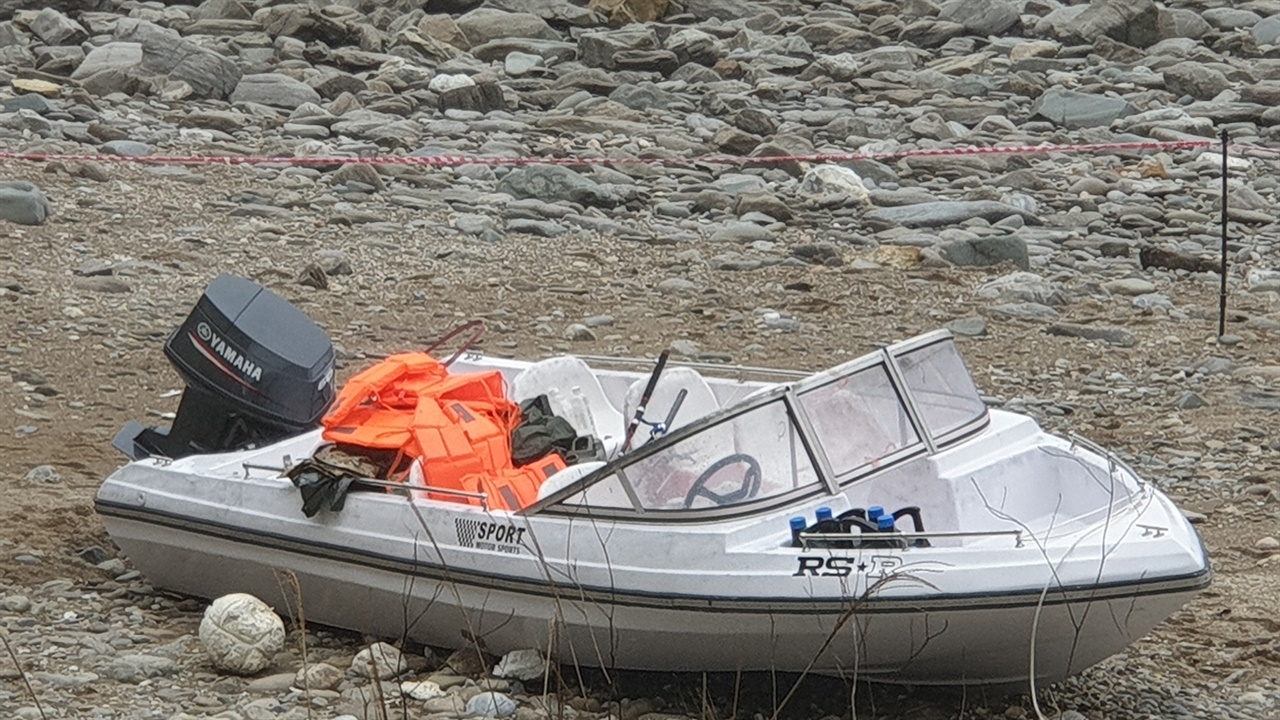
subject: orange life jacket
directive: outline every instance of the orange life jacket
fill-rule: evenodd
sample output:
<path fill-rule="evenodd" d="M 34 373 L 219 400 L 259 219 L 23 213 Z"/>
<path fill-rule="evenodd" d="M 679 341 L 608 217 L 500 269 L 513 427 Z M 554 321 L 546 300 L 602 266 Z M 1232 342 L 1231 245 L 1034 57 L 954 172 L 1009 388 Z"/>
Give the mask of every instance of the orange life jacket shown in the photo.
<path fill-rule="evenodd" d="M 419 459 L 427 487 L 487 493 L 489 508 L 516 510 L 534 501 L 542 481 L 552 472 L 565 468 L 562 460 L 554 454 L 520 469 L 512 466 L 509 434 L 520 421 L 519 406 L 505 397 L 504 380 L 498 371 L 455 374 L 425 352 L 395 354 L 354 376 L 341 389 L 330 411 L 322 418 L 324 440 L 375 449 L 395 450 L 407 457 Z M 466 502 L 465 497 L 429 492 L 432 499 Z"/>
<path fill-rule="evenodd" d="M 486 494 L 488 505 L 491 509 L 519 510 L 536 502 L 540 486 L 552 475 L 566 468 L 565 462 L 558 454 L 554 452 L 523 467 L 506 469 L 495 474 L 477 474 L 466 477 L 462 481 L 469 491 Z"/>

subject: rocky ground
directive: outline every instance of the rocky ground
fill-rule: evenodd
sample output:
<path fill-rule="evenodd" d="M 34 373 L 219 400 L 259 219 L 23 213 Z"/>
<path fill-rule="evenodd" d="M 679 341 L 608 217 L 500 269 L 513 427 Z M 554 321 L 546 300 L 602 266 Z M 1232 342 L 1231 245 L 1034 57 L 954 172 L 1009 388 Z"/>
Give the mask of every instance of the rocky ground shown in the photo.
<path fill-rule="evenodd" d="M 654 356 L 663 346 L 697 359 L 818 369 L 884 342 L 949 325 L 990 401 L 1111 446 L 1198 518 L 1217 571 L 1215 586 L 1126 653 L 1040 695 L 1046 715 L 1067 718 L 1280 718 L 1280 541 L 1276 486 L 1280 457 L 1280 287 L 1275 154 L 1236 147 L 1231 158 L 1227 335 L 1217 333 L 1221 155 L 1214 149 L 930 157 L 836 163 L 704 161 L 699 158 L 1053 143 L 1208 140 L 1225 128 L 1238 144 L 1266 149 L 1280 125 L 1280 2 L 991 0 L 798 2 L 606 0 L 590 7 L 558 0 L 450 0 L 287 4 L 209 0 L 197 6 L 112 0 L 0 1 L 0 152 L 145 155 L 470 157 L 454 167 L 142 165 L 89 160 L 0 161 L 0 414 L 10 413 L 0 432 L 0 716 L 23 718 L 374 718 L 379 692 L 410 717 L 458 717 L 485 690 L 512 695 L 522 717 L 770 716 L 775 680 L 709 678 L 705 699 L 700 677 L 624 676 L 615 687 L 566 680 L 549 700 L 540 684 L 485 677 L 475 659 L 405 647 L 413 695 L 348 670 L 362 639 L 312 628 L 307 657 L 338 669 L 306 693 L 291 688 L 301 662 L 297 631 L 273 667 L 254 680 L 215 672 L 194 637 L 204 603 L 154 592 L 114 551 L 91 507 L 97 482 L 121 461 L 109 439 L 126 419 L 160 422 L 175 406 L 179 382 L 160 352 L 163 340 L 216 272 L 234 271 L 271 286 L 319 321 L 339 345 L 344 373 L 376 355 L 416 346 L 469 317 L 488 320 L 485 351 L 530 356 L 561 352 Z M 1034 714 L 1029 698 L 911 692 L 810 682 L 783 710 L 788 717 L 1021 718 Z M 608 159 L 604 165 L 506 167 L 501 159 L 554 156 Z"/>

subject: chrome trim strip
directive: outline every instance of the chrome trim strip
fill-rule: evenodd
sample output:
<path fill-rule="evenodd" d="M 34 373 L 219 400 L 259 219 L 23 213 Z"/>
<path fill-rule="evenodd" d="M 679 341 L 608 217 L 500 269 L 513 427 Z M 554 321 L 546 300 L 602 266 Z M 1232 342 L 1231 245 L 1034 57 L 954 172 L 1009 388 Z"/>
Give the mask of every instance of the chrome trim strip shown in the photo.
<path fill-rule="evenodd" d="M 1023 538 L 1024 530 L 963 531 L 896 531 L 882 535 L 867 533 L 799 533 L 798 538 L 803 543 L 817 540 L 840 541 L 859 540 L 866 538 L 871 542 L 899 539 L 961 538 L 1009 536 L 1015 538 L 1015 548 L 1022 548 L 1025 544 Z M 910 547 L 901 549 L 910 551 Z M 807 544 L 802 546 L 808 548 Z"/>

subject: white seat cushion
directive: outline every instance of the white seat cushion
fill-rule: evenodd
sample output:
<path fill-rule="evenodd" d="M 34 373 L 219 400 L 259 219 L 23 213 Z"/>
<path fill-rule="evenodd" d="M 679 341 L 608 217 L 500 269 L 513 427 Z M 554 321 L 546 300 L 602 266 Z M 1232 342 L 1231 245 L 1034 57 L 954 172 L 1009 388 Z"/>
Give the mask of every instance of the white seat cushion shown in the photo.
<path fill-rule="evenodd" d="M 596 375 L 581 359 L 570 356 L 558 356 L 534 363 L 516 376 L 512 382 L 511 395 L 518 403 L 543 394 L 547 394 L 552 412 L 568 421 L 579 434 L 589 434 L 598 438 L 610 457 L 620 445 L 624 424 L 621 413 L 607 398 Z"/>
<path fill-rule="evenodd" d="M 649 423 L 664 423 L 666 433 L 720 410 L 720 405 L 708 383 L 701 375 L 691 368 L 677 367 L 667 369 L 660 375 L 652 397 L 646 407 L 643 419 Z M 640 403 L 641 397 L 648 382 L 647 378 L 637 381 L 629 387 L 625 400 L 625 422 L 630 423 Z M 637 448 L 648 442 L 652 433 L 651 427 L 642 425 L 637 429 L 632 441 L 632 448 Z"/>

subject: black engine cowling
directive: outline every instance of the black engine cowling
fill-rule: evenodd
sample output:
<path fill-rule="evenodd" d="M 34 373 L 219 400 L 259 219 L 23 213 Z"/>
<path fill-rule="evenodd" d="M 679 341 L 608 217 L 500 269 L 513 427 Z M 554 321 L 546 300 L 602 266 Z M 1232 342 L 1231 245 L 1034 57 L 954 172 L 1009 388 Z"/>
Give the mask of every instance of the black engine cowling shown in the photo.
<path fill-rule="evenodd" d="M 221 452 L 259 447 L 316 427 L 334 398 L 334 347 L 323 330 L 294 306 L 266 288 L 244 278 L 223 274 L 213 280 L 183 324 L 166 340 L 165 353 L 187 384 L 171 427 L 166 430 L 129 422 L 117 435 L 113 445 L 134 460 L 153 455 L 175 458 L 200 453 Z"/>

